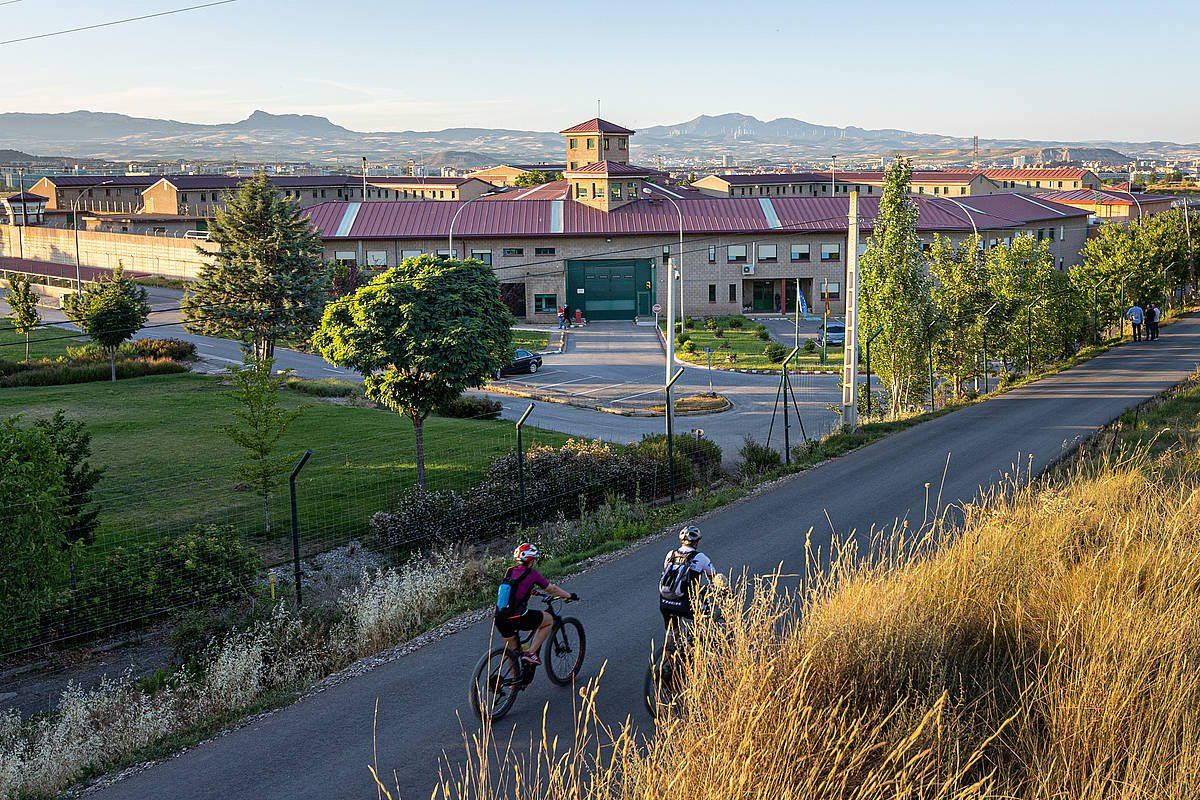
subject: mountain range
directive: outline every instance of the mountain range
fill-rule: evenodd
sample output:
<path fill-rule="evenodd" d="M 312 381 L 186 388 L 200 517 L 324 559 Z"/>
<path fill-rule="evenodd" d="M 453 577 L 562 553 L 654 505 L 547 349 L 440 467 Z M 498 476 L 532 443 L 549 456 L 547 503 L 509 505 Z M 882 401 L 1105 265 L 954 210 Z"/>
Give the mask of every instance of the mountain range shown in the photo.
<path fill-rule="evenodd" d="M 0 112 L 0 147 L 35 153 L 66 152 L 77 158 L 101 158 L 115 160 L 204 160 L 303 161 L 315 164 L 352 164 L 363 155 L 375 162 L 403 162 L 410 159 L 436 166 L 476 167 L 501 162 L 559 161 L 562 157 L 563 139 L 557 132 L 482 128 L 455 128 L 433 131 L 356 132 L 320 116 L 270 113 L 259 110 L 233 123 L 201 124 L 88 111 L 51 114 Z M 847 162 L 903 152 L 933 163 L 960 161 L 971 156 L 972 141 L 961 137 L 898 130 L 818 125 L 791 118 L 764 121 L 751 116 L 732 113 L 700 116 L 680 124 L 653 126 L 639 130 L 633 142 L 635 160 L 653 165 L 660 157 L 664 165 L 717 164 L 726 153 L 739 163 L 797 163 L 827 159 L 832 152 Z M 1083 152 L 1120 164 L 1128 157 L 1193 158 L 1200 154 L 1200 144 L 1106 141 L 1073 142 L 980 138 L 980 157 L 991 160 L 1067 149 L 1078 159 Z"/>

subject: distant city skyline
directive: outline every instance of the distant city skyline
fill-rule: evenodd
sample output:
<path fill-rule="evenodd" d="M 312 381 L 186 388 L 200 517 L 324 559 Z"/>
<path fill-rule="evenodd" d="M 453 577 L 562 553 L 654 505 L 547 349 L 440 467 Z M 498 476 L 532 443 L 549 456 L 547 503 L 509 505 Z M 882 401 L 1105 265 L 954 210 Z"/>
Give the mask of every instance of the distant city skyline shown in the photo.
<path fill-rule="evenodd" d="M 1016 0 L 998 13 L 938 0 L 898 6 L 871 0 L 847 6 L 771 0 L 736 8 L 714 2 L 607 3 L 604 12 L 539 1 L 513 7 L 466 0 L 454 5 L 361 0 L 336 6 L 309 0 L 239 0 L 232 4 L 0 47 L 4 57 L 22 64 L 0 88 L 0 109 L 24 112 L 103 111 L 200 123 L 234 122 L 255 111 L 320 115 L 355 131 L 436 130 L 456 126 L 550 131 L 595 115 L 597 98 L 604 117 L 634 128 L 682 122 L 701 114 L 744 113 L 766 120 L 787 116 L 822 125 L 888 128 L 987 139 L 1169 141 L 1200 141 L 1200 107 L 1178 99 L 1200 59 L 1185 47 L 1165 46 L 1147 54 L 1139 43 L 1169 42 L 1200 24 L 1200 9 L 1182 3 L 1152 2 L 1139 5 L 1136 35 L 1129 35 L 1129 5 L 1099 0 L 1080 10 L 1047 11 L 1046 4 Z M 184 7 L 188 0 L 30 0 L 0 6 L 4 40 Z"/>

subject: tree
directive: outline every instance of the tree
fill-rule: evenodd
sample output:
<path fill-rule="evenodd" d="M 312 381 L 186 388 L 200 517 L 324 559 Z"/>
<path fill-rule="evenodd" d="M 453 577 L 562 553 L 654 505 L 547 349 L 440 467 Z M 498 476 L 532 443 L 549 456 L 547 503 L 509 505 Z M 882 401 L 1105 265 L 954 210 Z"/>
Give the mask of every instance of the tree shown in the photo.
<path fill-rule="evenodd" d="M 257 360 L 273 358 L 275 342 L 307 340 L 319 322 L 329 289 L 330 269 L 324 260 L 321 240 L 300 212 L 299 203 L 285 198 L 271 188 L 262 172 L 245 182 L 216 215 L 210 226 L 210 241 L 219 245 L 218 252 L 199 251 L 212 259 L 202 270 L 182 304 L 188 330 L 198 334 L 238 337 Z"/>
<path fill-rule="evenodd" d="M 979 248 L 979 239 L 972 237 L 957 247 L 948 239 L 936 234 L 928 255 L 931 283 L 931 298 L 941 317 L 943 330 L 934 345 L 935 363 L 939 372 L 948 378 L 955 397 L 961 396 L 964 382 L 975 376 L 982 343 L 983 313 L 992 302 L 987 280 L 984 257 Z"/>
<path fill-rule="evenodd" d="M 9 291 L 6 299 L 11 309 L 10 317 L 16 330 L 24 335 L 26 344 L 24 361 L 28 362 L 30 358 L 30 333 L 37 327 L 41 320 L 38 308 L 38 295 L 32 287 L 32 284 L 28 277 L 20 273 L 12 273 L 9 278 Z"/>
<path fill-rule="evenodd" d="M 48 439 L 62 463 L 62 482 L 64 491 L 63 508 L 62 546 L 69 551 L 72 585 L 74 581 L 75 548 L 79 545 L 89 545 L 94 541 L 99 509 L 92 506 L 93 492 L 105 470 L 93 466 L 89 460 L 91 455 L 90 434 L 82 421 L 68 419 L 63 411 L 59 410 L 50 418 L 37 420 L 33 427 Z"/>
<path fill-rule="evenodd" d="M 551 172 L 539 170 L 533 170 L 517 175 L 513 180 L 513 187 L 532 187 L 564 179 L 562 172 Z"/>
<path fill-rule="evenodd" d="M 921 385 L 928 337 L 927 328 L 934 317 L 925 262 L 916 231 L 918 208 L 909 195 L 912 168 L 910 160 L 899 158 L 888 168 L 874 229 L 859 263 L 860 296 L 859 317 L 860 333 L 884 329 L 873 346 L 872 361 L 887 392 L 889 413 L 893 418 L 914 404 L 916 393 Z"/>
<path fill-rule="evenodd" d="M 0 610 L 5 624 L 0 630 L 0 651 L 18 646 L 37 624 L 42 612 L 51 605 L 62 587 L 65 564 L 63 544 L 63 464 L 48 436 L 36 429 L 21 428 L 16 417 L 0 422 L 0 507 L 5 510 L 0 516 Z"/>
<path fill-rule="evenodd" d="M 245 451 L 245 461 L 235 469 L 241 477 L 254 485 L 263 500 L 266 532 L 271 533 L 271 512 L 270 497 L 277 477 L 289 471 L 293 461 L 292 455 L 276 456 L 275 449 L 290 424 L 301 413 L 301 409 L 285 410 L 280 407 L 279 391 L 286 380 L 286 376 L 273 374 L 273 358 L 260 361 L 249 359 L 245 365 L 234 365 L 228 369 L 233 386 L 232 395 L 239 404 L 232 412 L 236 422 L 224 429 L 233 442 Z"/>
<path fill-rule="evenodd" d="M 119 264 L 110 277 L 91 284 L 80 293 L 69 295 L 64 299 L 64 310 L 69 318 L 74 322 L 110 356 L 111 381 L 116 381 L 115 357 L 120 345 L 131 338 L 145 323 L 150 311 L 145 288 L 123 275 L 123 267 Z"/>
<path fill-rule="evenodd" d="M 512 357 L 512 318 L 500 297 L 499 283 L 492 269 L 472 259 L 464 262 L 423 256 L 405 260 L 400 266 L 384 272 L 352 294 L 329 304 L 313 340 L 314 347 L 330 362 L 355 369 L 363 375 L 366 397 L 410 418 L 414 429 L 418 487 L 425 487 L 423 422 L 434 409 L 458 397 L 464 389 L 478 386 Z"/>

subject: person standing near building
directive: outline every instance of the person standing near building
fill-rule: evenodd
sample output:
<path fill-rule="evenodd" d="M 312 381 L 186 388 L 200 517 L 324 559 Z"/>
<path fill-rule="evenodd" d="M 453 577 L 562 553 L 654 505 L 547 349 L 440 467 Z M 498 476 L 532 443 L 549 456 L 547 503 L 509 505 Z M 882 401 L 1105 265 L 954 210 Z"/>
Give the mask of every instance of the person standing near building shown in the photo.
<path fill-rule="evenodd" d="M 1159 323 L 1161 316 L 1161 310 L 1156 303 L 1150 303 L 1146 311 L 1147 340 L 1153 341 L 1158 339 L 1159 331 Z"/>
<path fill-rule="evenodd" d="M 1125 313 L 1125 318 L 1131 322 L 1133 333 L 1133 341 L 1142 341 L 1142 327 L 1145 317 L 1143 309 L 1135 302 Z"/>
<path fill-rule="evenodd" d="M 557 309 L 557 314 L 558 326 L 561 331 L 566 328 L 566 311 L 565 307 L 560 305 Z"/>

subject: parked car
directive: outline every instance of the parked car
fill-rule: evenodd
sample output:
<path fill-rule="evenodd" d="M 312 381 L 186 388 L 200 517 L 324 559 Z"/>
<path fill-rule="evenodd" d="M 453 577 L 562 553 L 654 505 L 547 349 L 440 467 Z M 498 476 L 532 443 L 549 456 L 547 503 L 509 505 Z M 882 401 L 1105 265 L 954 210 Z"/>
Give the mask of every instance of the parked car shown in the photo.
<path fill-rule="evenodd" d="M 522 349 L 516 349 L 513 361 L 496 372 L 494 377 L 499 378 L 505 375 L 522 373 L 535 374 L 541 367 L 543 362 L 541 354 Z"/>
<path fill-rule="evenodd" d="M 844 346 L 846 333 L 844 323 L 831 321 L 828 322 L 823 331 L 819 331 L 816 340 L 818 346 L 826 344 L 824 340 L 827 335 L 827 346 Z"/>

